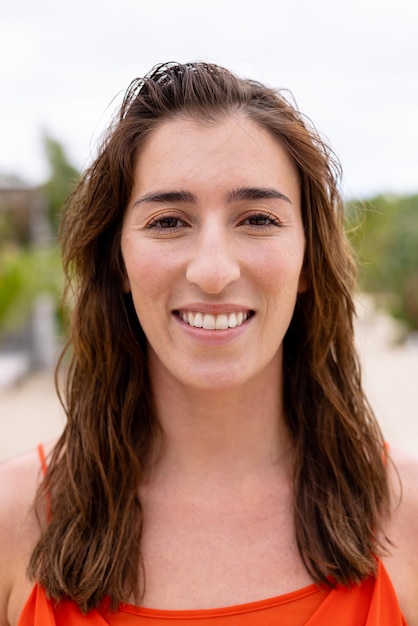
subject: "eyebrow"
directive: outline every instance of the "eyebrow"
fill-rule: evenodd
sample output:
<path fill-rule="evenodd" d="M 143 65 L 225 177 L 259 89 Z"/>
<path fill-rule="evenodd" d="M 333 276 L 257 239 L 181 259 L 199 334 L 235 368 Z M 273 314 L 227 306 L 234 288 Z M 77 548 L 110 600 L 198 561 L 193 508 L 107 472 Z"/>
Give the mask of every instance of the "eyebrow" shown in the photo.
<path fill-rule="evenodd" d="M 291 200 L 283 193 L 273 188 L 251 187 L 240 187 L 228 193 L 228 201 L 231 202 L 243 200 L 252 200 L 275 199 L 283 200 L 291 204 L 292 204 Z"/>
<path fill-rule="evenodd" d="M 144 203 L 187 203 L 191 203 L 195 202 L 195 196 L 190 192 L 182 190 L 178 191 L 160 192 L 150 193 L 145 195 L 141 197 L 134 201 L 133 206 L 134 207 Z"/>
<path fill-rule="evenodd" d="M 239 201 L 250 200 L 276 199 L 283 200 L 292 205 L 291 200 L 283 193 L 273 188 L 255 187 L 240 187 L 227 193 L 227 201 L 230 203 Z M 196 199 L 195 195 L 188 191 L 182 190 L 177 191 L 157 192 L 146 194 L 133 202 L 133 208 L 142 204 L 156 203 L 158 204 L 169 203 L 195 203 Z"/>

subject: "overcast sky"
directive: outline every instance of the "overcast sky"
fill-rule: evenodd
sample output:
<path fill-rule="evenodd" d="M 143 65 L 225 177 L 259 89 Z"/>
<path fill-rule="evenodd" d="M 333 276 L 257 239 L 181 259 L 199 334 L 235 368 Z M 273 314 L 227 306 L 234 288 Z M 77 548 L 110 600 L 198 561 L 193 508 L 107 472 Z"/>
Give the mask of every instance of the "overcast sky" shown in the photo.
<path fill-rule="evenodd" d="M 18 174 L 31 183 L 44 182 L 48 174 L 42 146 L 42 132 L 46 131 L 64 144 L 72 163 L 81 169 L 88 164 L 100 134 L 109 121 L 130 81 L 161 61 L 207 60 L 222 64 L 242 75 L 291 90 L 300 108 L 329 140 L 343 164 L 345 195 L 368 196 L 379 192 L 418 193 L 418 2 L 414 0 L 256 0 L 109 0 L 2 0 L 0 18 L 0 173 Z"/>

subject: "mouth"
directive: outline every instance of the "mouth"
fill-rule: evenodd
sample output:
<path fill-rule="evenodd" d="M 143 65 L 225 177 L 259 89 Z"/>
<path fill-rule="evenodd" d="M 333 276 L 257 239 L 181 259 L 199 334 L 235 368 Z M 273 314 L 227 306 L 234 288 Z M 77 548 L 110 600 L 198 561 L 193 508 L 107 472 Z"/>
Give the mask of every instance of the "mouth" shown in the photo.
<path fill-rule="evenodd" d="M 216 315 L 207 313 L 191 311 L 176 311 L 177 315 L 187 324 L 193 327 L 208 330 L 225 330 L 241 326 L 245 321 L 254 315 L 254 311 L 240 311 Z"/>

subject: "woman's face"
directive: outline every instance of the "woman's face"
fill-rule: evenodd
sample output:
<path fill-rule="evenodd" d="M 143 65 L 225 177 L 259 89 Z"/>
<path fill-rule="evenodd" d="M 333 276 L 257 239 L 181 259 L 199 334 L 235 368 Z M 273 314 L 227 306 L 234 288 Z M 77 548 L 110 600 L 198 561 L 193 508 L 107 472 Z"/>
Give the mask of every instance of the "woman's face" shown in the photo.
<path fill-rule="evenodd" d="M 291 320 L 298 292 L 307 288 L 303 268 L 305 240 L 301 215 L 299 182 L 296 169 L 280 143 L 261 127 L 242 116 L 231 115 L 215 125 L 182 118 L 164 122 L 149 136 L 137 159 L 134 187 L 124 218 L 121 245 L 126 271 L 124 290 L 131 291 L 136 312 L 148 341 L 151 374 L 157 381 L 160 373 L 182 385 L 209 390 L 223 390 L 273 375 L 275 381 L 281 366 L 282 341 Z"/>

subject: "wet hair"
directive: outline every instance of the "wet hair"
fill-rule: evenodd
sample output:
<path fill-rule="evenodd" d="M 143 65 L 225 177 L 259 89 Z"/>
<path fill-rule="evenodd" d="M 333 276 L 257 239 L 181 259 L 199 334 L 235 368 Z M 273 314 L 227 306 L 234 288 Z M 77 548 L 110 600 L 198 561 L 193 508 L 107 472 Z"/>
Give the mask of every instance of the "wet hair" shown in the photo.
<path fill-rule="evenodd" d="M 133 185 L 137 154 L 144 142 L 162 121 L 184 117 L 214 125 L 230 114 L 243 116 L 264 128 L 283 145 L 299 173 L 306 240 L 305 268 L 310 286 L 299 295 L 293 317 L 284 340 L 284 409 L 294 448 L 294 529 L 299 551 L 308 572 L 317 583 L 351 585 L 375 572 L 383 521 L 390 505 L 382 435 L 363 391 L 353 332 L 355 273 L 353 257 L 344 232 L 344 206 L 339 190 L 340 168 L 336 158 L 310 122 L 298 110 L 286 93 L 240 77 L 221 67 L 201 62 L 186 64 L 170 63 L 157 66 L 146 77 L 133 81 L 92 165 L 85 171 L 62 217 L 61 236 L 67 300 L 72 308 L 67 357 L 61 358 L 66 370 L 65 408 L 68 420 L 63 434 L 54 449 L 47 475 L 37 497 L 39 517 L 47 495 L 53 512 L 49 521 L 42 519 L 42 535 L 31 557 L 28 573 L 42 584 L 51 598 L 71 597 L 84 612 L 100 604 L 104 596 L 109 596 L 113 607 L 133 596 L 140 600 L 145 581 L 141 560 L 142 507 L 138 495 L 150 448 L 160 435 L 149 382 L 146 340 L 133 306 L 131 296 L 123 292 L 124 268 L 120 248 L 121 224 Z"/>

